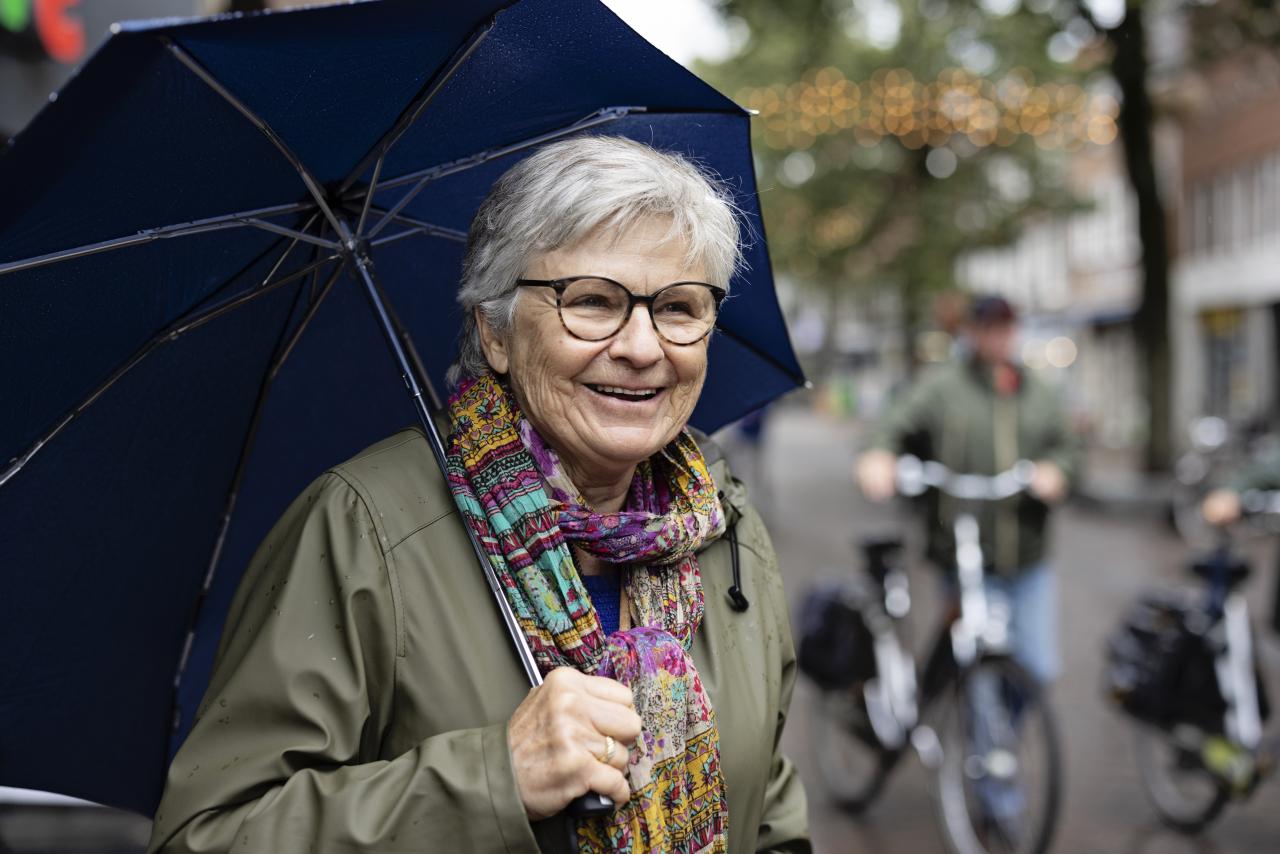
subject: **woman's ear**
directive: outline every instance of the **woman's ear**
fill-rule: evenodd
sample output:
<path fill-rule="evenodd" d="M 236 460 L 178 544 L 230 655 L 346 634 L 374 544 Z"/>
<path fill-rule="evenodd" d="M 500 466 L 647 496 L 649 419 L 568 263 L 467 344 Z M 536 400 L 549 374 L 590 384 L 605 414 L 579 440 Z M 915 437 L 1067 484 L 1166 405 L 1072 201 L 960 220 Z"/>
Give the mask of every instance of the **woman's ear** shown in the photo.
<path fill-rule="evenodd" d="M 509 356 L 505 340 L 493 328 L 489 322 L 482 308 L 477 306 L 474 310 L 474 320 L 480 338 L 481 348 L 492 371 L 500 375 L 508 373 L 509 365 Z"/>

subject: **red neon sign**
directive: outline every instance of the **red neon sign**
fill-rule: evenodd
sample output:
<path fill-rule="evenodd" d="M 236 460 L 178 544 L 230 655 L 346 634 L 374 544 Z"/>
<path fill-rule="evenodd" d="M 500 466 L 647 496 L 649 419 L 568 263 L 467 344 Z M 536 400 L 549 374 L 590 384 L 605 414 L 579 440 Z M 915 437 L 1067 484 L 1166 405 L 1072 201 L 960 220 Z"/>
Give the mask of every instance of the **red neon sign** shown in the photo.
<path fill-rule="evenodd" d="M 70 11 L 79 4 L 79 0 L 0 0 L 0 26 L 16 34 L 20 34 L 26 31 L 34 18 L 34 29 L 43 52 L 56 61 L 69 64 L 78 61 L 85 54 L 86 42 L 83 22 Z"/>

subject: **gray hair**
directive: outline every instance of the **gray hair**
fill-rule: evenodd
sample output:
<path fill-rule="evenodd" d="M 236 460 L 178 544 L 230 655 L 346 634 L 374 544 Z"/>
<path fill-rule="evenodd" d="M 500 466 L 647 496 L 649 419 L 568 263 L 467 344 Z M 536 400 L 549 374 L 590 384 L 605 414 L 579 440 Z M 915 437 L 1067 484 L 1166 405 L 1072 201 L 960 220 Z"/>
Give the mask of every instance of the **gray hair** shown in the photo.
<path fill-rule="evenodd" d="M 710 283 L 728 288 L 731 277 L 743 263 L 736 210 L 729 190 L 685 158 L 622 137 L 581 136 L 549 144 L 508 170 L 495 184 L 472 220 L 457 299 L 465 316 L 458 357 L 447 376 L 451 385 L 489 370 L 474 317 L 478 307 L 496 333 L 504 334 L 513 324 L 518 290 L 515 284 L 536 254 L 576 245 L 598 227 L 607 224 L 620 232 L 647 216 L 668 216 L 673 219 L 669 236 L 687 240 L 689 265 L 702 264 Z"/>

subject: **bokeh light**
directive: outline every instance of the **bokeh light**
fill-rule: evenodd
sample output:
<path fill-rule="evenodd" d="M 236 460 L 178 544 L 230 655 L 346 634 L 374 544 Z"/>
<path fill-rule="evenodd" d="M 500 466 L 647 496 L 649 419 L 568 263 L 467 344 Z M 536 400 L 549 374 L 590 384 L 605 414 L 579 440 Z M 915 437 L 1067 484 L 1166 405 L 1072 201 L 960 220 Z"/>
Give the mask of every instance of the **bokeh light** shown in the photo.
<path fill-rule="evenodd" d="M 1059 336 L 1052 339 L 1045 345 L 1044 352 L 1045 361 L 1051 366 L 1064 369 L 1070 367 L 1076 360 L 1078 353 L 1077 345 L 1070 338 L 1063 336 Z"/>
<path fill-rule="evenodd" d="M 1040 148 L 1078 150 L 1087 144 L 1108 145 L 1117 138 L 1118 102 L 1109 94 L 1091 94 L 1076 84 L 1038 83 L 1027 69 L 1017 68 L 996 79 L 988 79 L 961 68 L 946 68 L 932 81 L 919 80 L 906 68 L 879 68 L 865 81 L 848 80 L 840 69 L 830 66 L 808 72 L 799 82 L 743 89 L 737 93 L 738 102 L 760 113 L 759 129 L 765 145 L 778 150 L 805 150 L 821 138 L 845 133 L 862 146 L 871 147 L 888 137 L 911 149 L 940 149 L 962 141 L 976 148 L 1013 145 L 1019 138 L 1031 137 Z"/>

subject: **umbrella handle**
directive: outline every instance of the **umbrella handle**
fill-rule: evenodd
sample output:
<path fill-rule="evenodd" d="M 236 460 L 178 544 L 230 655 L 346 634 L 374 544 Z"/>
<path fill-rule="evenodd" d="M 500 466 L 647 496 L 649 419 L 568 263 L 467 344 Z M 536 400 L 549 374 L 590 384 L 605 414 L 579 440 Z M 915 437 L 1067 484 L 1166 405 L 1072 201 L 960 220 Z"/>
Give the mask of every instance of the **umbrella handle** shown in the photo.
<path fill-rule="evenodd" d="M 575 799 L 566 808 L 565 813 L 572 819 L 585 819 L 610 814 L 616 808 L 611 798 L 590 792 Z M 566 822 L 568 837 L 568 850 L 575 852 L 580 851 L 574 822 Z"/>
<path fill-rule="evenodd" d="M 577 819 L 582 819 L 611 814 L 616 808 L 616 804 L 609 798 L 594 792 L 590 792 L 573 800 L 566 809 L 566 813 L 571 817 Z"/>

